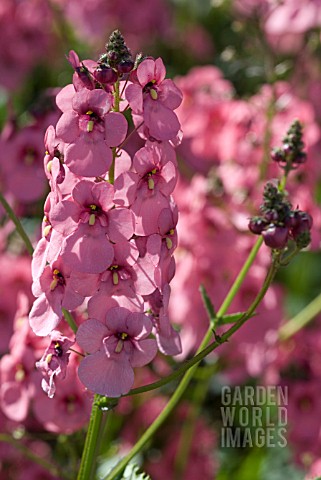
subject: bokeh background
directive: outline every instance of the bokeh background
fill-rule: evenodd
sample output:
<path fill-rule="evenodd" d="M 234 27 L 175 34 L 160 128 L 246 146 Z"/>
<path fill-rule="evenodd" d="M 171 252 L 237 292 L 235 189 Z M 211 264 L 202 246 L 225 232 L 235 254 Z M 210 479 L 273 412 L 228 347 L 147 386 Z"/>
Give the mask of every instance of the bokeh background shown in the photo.
<path fill-rule="evenodd" d="M 60 88 L 71 82 L 72 69 L 65 57 L 72 48 L 83 59 L 98 59 L 111 32 L 117 28 L 122 32 L 131 51 L 163 58 L 169 78 L 173 78 L 184 94 L 184 101 L 177 111 L 184 135 L 177 152 L 180 169 L 180 180 L 174 196 L 180 210 L 178 230 L 179 240 L 170 306 L 171 320 L 181 332 L 184 353 L 174 360 L 161 357 L 137 374 L 137 385 L 156 380 L 178 363 L 193 355 L 209 325 L 199 289 L 203 284 L 214 305 L 218 309 L 256 239 L 247 229 L 249 217 L 257 213 L 266 180 L 282 175 L 280 169 L 270 158 L 271 147 L 279 146 L 291 122 L 297 118 L 303 123 L 308 162 L 291 174 L 287 187 L 292 205 L 308 212 L 314 219 L 311 245 L 280 272 L 255 316 L 231 340 L 203 362 L 198 375 L 172 419 L 157 434 L 152 444 L 137 461 L 153 479 L 213 479 L 266 480 L 314 478 L 321 473 L 321 315 L 320 285 L 321 281 L 320 230 L 321 172 L 321 2 L 316 0 L 0 0 L 0 190 L 20 218 L 34 245 L 40 237 L 44 201 L 49 190 L 43 167 L 45 130 L 61 116 L 54 99 Z M 29 329 L 27 317 L 32 303 L 30 259 L 12 223 L 0 206 L 0 441 L 0 480 L 61 478 L 46 465 L 39 465 L 39 458 L 62 469 L 67 478 L 72 478 L 78 463 L 90 410 L 90 400 L 75 376 L 50 400 L 43 394 L 34 364 L 41 356 L 47 341 L 35 337 Z M 238 386 L 273 385 L 288 386 L 287 448 L 254 447 L 222 448 L 220 437 L 222 422 L 220 410 L 222 385 Z M 155 417 L 175 388 L 175 382 L 160 390 L 121 401 L 105 428 L 100 462 L 102 471 L 133 445 L 140 434 Z M 263 247 L 229 312 L 246 311 L 263 281 L 270 258 L 269 248 Z M 302 309 L 316 298 L 314 311 L 305 312 L 307 325 L 284 340 L 279 335 L 280 327 L 293 317 L 302 318 Z M 138 136 L 126 146 L 130 154 L 140 145 Z"/>

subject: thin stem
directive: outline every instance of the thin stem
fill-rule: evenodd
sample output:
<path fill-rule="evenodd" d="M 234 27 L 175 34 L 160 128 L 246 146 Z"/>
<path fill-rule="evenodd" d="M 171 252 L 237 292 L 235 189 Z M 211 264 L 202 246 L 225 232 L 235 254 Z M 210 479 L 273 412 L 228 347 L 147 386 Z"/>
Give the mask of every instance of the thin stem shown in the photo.
<path fill-rule="evenodd" d="M 78 329 L 78 327 L 73 317 L 69 311 L 63 308 L 62 307 L 62 311 L 65 319 L 74 333 L 76 333 Z"/>
<path fill-rule="evenodd" d="M 200 291 L 203 301 L 206 310 L 208 315 L 208 317 L 213 328 L 214 328 L 216 323 L 218 319 L 218 317 L 214 309 L 214 307 L 206 291 L 205 287 L 202 284 L 200 287 Z"/>
<path fill-rule="evenodd" d="M 113 111 L 118 112 L 120 111 L 120 85 L 119 78 L 114 85 L 114 104 Z"/>
<path fill-rule="evenodd" d="M 225 314 L 233 300 L 245 278 L 250 268 L 254 261 L 263 241 L 261 236 L 254 245 L 238 276 L 235 280 L 222 305 L 216 315 L 211 304 L 210 300 L 207 295 L 203 286 L 201 286 L 201 293 L 210 318 L 210 325 L 207 331 L 196 355 L 191 359 L 187 361 L 179 368 L 165 378 L 147 385 L 133 389 L 125 396 L 129 396 L 145 392 L 159 388 L 178 378 L 194 365 L 200 362 L 211 350 L 209 352 L 205 349 L 214 334 L 212 330 L 216 319 L 221 317 Z"/>
<path fill-rule="evenodd" d="M 78 475 L 76 480 L 88 480 L 93 478 L 92 474 L 94 470 L 96 459 L 96 450 L 98 443 L 101 424 L 103 413 L 98 404 L 100 396 L 95 394 L 87 433 L 80 467 Z"/>
<path fill-rule="evenodd" d="M 17 231 L 24 242 L 27 250 L 32 256 L 34 250 L 30 240 L 23 227 L 21 223 L 4 197 L 0 191 L 0 201 L 6 212 L 9 218 L 12 220 L 16 227 Z"/>
<path fill-rule="evenodd" d="M 294 317 L 282 326 L 279 330 L 279 339 L 282 341 L 287 340 L 300 330 L 318 315 L 321 311 L 321 293 L 302 310 Z"/>
<path fill-rule="evenodd" d="M 59 469 L 49 462 L 36 454 L 29 448 L 27 447 L 21 442 L 13 438 L 7 434 L 0 434 L 0 442 L 8 443 L 21 452 L 24 456 L 40 466 L 49 472 L 54 476 L 61 478 L 66 478 L 59 470 Z"/>
<path fill-rule="evenodd" d="M 119 78 L 114 85 L 114 90 L 113 94 L 114 98 L 114 104 L 113 111 L 115 112 L 119 112 L 120 108 L 120 87 Z M 108 175 L 108 180 L 110 184 L 114 184 L 115 170 L 115 163 L 117 155 L 117 151 L 116 147 L 113 147 L 112 150 L 113 160 L 112 158 L 112 163 L 109 170 Z"/>
<path fill-rule="evenodd" d="M 84 357 L 86 356 L 82 353 L 72 348 L 69 348 L 69 351 L 71 351 L 76 354 L 82 357 Z"/>
<path fill-rule="evenodd" d="M 161 387 L 167 384 L 180 377 L 192 367 L 197 364 L 216 348 L 222 342 L 215 342 L 204 348 L 200 349 L 199 353 L 198 353 L 192 358 L 183 363 L 180 367 L 169 375 L 162 379 L 158 381 L 139 387 L 133 389 L 128 393 L 122 396 L 130 396 L 139 394 L 147 392 Z M 209 340 L 213 334 L 212 330 L 210 330 Z"/>
<path fill-rule="evenodd" d="M 248 272 L 252 264 L 255 259 L 257 254 L 263 243 L 263 238 L 264 237 L 260 236 L 254 245 L 248 257 L 236 279 L 217 313 L 217 317 L 222 317 L 227 311 L 232 302 L 236 295 Z"/>
<path fill-rule="evenodd" d="M 193 402 L 190 408 L 187 419 L 185 421 L 182 427 L 177 452 L 175 459 L 175 466 L 174 479 L 178 480 L 183 477 L 189 456 L 190 449 L 191 449 L 194 436 L 194 431 L 196 422 L 200 415 L 203 402 L 204 402 L 207 394 L 207 388 L 204 388 L 204 381 L 207 384 L 208 379 L 215 373 L 211 367 L 211 371 L 207 373 L 207 378 L 202 381 L 198 381 L 195 389 L 193 393 Z M 217 366 L 215 363 L 214 368 L 217 371 Z"/>

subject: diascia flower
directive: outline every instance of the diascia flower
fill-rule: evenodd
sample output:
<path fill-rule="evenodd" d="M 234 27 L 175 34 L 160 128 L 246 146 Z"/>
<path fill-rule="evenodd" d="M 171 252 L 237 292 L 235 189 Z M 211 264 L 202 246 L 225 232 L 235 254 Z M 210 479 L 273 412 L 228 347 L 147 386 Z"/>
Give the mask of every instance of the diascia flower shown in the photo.
<path fill-rule="evenodd" d="M 65 263 L 75 271 L 90 273 L 100 273 L 110 266 L 114 255 L 114 251 L 111 242 L 115 242 L 129 239 L 134 231 L 134 223 L 132 211 L 124 208 L 114 208 L 113 200 L 114 190 L 113 186 L 106 182 L 95 183 L 89 180 L 80 180 L 73 190 L 71 198 L 57 203 L 53 208 L 51 214 L 51 221 L 54 229 L 63 234 L 65 238 L 62 248 L 62 257 Z"/>
<path fill-rule="evenodd" d="M 114 147 L 120 144 L 125 138 L 127 131 L 127 122 L 125 118 L 122 114 L 115 112 L 110 112 L 112 105 L 112 95 L 102 90 L 89 90 L 84 88 L 72 96 L 73 97 L 60 95 L 58 103 L 59 108 L 63 108 L 63 114 L 57 123 L 56 130 L 57 137 L 62 140 L 66 144 L 64 152 L 64 160 L 66 164 L 72 172 L 78 175 L 89 177 L 98 176 L 106 173 L 110 167 L 112 162 L 112 152 L 110 147 Z"/>
<path fill-rule="evenodd" d="M 50 334 L 51 341 L 40 360 L 36 364 L 37 369 L 42 372 L 44 378 L 42 380 L 42 388 L 47 394 L 49 398 L 53 398 L 56 388 L 54 380 L 55 376 L 59 376 L 63 379 L 66 375 L 68 362 L 70 353 L 68 351 L 69 349 L 75 342 L 62 335 L 59 331 L 54 330 Z"/>
<path fill-rule="evenodd" d="M 35 301 L 31 310 L 29 317 L 31 327 L 36 334 L 42 336 L 48 335 L 59 323 L 62 317 L 62 308 L 72 310 L 79 306 L 83 302 L 84 298 L 70 288 L 70 269 L 63 264 L 61 257 L 58 257 L 56 261 L 51 265 L 47 265 L 39 278 L 34 280 L 32 287 L 33 294 L 38 297 Z"/>
<path fill-rule="evenodd" d="M 166 71 L 165 67 L 161 58 L 155 60 L 151 58 L 147 58 L 139 65 L 135 74 L 131 76 L 133 83 L 128 86 L 125 93 L 126 98 L 134 114 L 140 116 L 149 130 L 150 136 L 157 140 L 164 141 L 170 140 L 176 137 L 180 129 L 180 124 L 176 115 L 173 111 L 181 104 L 182 98 L 182 94 L 171 79 L 165 79 Z M 137 119 L 136 123 L 140 123 L 141 119 Z"/>
<path fill-rule="evenodd" d="M 133 313 L 123 307 L 114 307 L 107 312 L 104 323 L 94 319 L 90 319 L 82 324 L 79 328 L 76 336 L 77 342 L 89 355 L 82 360 L 78 370 L 79 378 L 88 389 L 105 396 L 116 397 L 128 393 L 134 382 L 133 367 L 141 367 L 151 362 L 157 353 L 157 345 L 155 339 L 148 339 L 153 327 L 151 320 L 145 315 L 141 313 Z"/>

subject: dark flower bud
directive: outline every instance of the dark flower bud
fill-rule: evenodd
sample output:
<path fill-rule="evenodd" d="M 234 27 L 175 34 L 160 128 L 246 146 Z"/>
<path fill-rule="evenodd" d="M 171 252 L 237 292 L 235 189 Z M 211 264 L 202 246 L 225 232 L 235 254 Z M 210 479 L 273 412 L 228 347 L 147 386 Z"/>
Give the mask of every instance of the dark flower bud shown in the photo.
<path fill-rule="evenodd" d="M 278 163 L 287 172 L 297 168 L 298 166 L 306 161 L 306 155 L 304 151 L 304 144 L 302 140 L 302 127 L 301 123 L 296 119 L 291 125 L 285 136 L 282 141 L 282 147 L 274 148 L 271 153 L 272 159 Z"/>
<path fill-rule="evenodd" d="M 107 54 L 108 60 L 112 63 L 117 63 L 118 59 L 119 56 L 117 52 L 113 51 L 109 51 Z"/>
<path fill-rule="evenodd" d="M 266 212 L 265 213 L 264 218 L 266 221 L 266 223 L 273 223 L 277 221 L 278 221 L 279 217 L 278 212 L 275 210 L 270 210 Z"/>
<path fill-rule="evenodd" d="M 300 221 L 300 211 L 298 210 L 297 210 L 290 212 L 288 219 L 287 226 L 290 228 L 295 228 L 299 225 Z"/>
<path fill-rule="evenodd" d="M 281 249 L 285 247 L 287 243 L 289 231 L 287 227 L 276 226 L 276 225 L 271 224 L 267 229 L 262 232 L 262 234 L 265 244 L 269 247 L 275 249 Z"/>
<path fill-rule="evenodd" d="M 293 211 L 294 215 L 293 225 L 291 231 L 291 232 L 293 236 L 294 237 L 300 233 L 305 232 L 303 231 L 308 231 L 312 228 L 313 220 L 311 216 L 306 212 L 300 211 L 298 210 L 294 212 Z"/>
<path fill-rule="evenodd" d="M 298 152 L 293 160 L 293 163 L 296 164 L 302 164 L 306 162 L 307 156 L 305 152 Z"/>
<path fill-rule="evenodd" d="M 134 66 L 134 62 L 130 60 L 126 61 L 124 61 L 120 62 L 117 66 L 117 70 L 120 74 L 124 74 L 128 73 L 132 70 Z"/>
<path fill-rule="evenodd" d="M 125 68 L 129 69 L 125 72 L 119 72 L 122 73 L 128 73 L 132 69 L 134 64 L 131 53 L 124 40 L 123 36 L 119 30 L 115 30 L 110 36 L 109 40 L 106 46 L 107 57 L 109 65 L 110 66 L 118 70 L 118 66 L 126 62 L 126 66 Z M 129 64 L 132 64 L 131 68 L 129 68 Z"/>
<path fill-rule="evenodd" d="M 272 160 L 278 163 L 286 162 L 285 161 L 285 156 L 283 151 L 279 148 L 276 148 L 272 150 L 271 155 Z"/>
<path fill-rule="evenodd" d="M 118 78 L 118 76 L 116 72 L 110 67 L 102 65 L 99 65 L 93 74 L 96 81 L 102 84 L 112 84 L 116 82 Z"/>
<path fill-rule="evenodd" d="M 261 217 L 254 217 L 250 219 L 248 226 L 250 231 L 255 234 L 261 234 L 263 230 L 267 227 L 268 223 Z"/>

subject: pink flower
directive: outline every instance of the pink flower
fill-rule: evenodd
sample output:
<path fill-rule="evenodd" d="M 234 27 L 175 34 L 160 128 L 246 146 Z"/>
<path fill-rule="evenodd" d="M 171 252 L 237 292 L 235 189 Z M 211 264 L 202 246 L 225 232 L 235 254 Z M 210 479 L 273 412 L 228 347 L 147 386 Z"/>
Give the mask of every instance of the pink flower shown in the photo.
<path fill-rule="evenodd" d="M 93 295 L 88 304 L 88 312 L 90 317 L 104 321 L 105 312 L 110 308 L 118 305 L 140 313 L 143 309 L 143 300 L 142 296 L 151 294 L 157 287 L 155 279 L 155 268 L 149 257 L 138 257 L 138 251 L 136 246 L 131 242 L 120 242 L 114 245 L 114 249 L 115 255 L 111 266 L 99 276 L 99 286 L 92 285 L 96 290 L 90 290 L 87 292 Z M 82 279 L 83 287 L 80 286 L 80 277 L 75 274 L 72 276 L 74 288 L 81 293 L 84 292 L 85 286 L 92 283 L 91 279 Z M 79 278 L 75 286 L 75 278 Z"/>
<path fill-rule="evenodd" d="M 143 296 L 151 312 L 152 319 L 155 326 L 155 334 L 159 350 L 166 355 L 177 355 L 182 352 L 182 348 L 179 334 L 172 326 L 169 321 L 168 306 L 170 295 L 170 287 L 167 283 L 163 288 L 163 295 L 158 288 L 150 296 Z"/>
<path fill-rule="evenodd" d="M 154 291 L 156 287 L 154 279 L 154 267 L 148 259 L 138 258 L 138 252 L 137 248 L 133 242 L 119 242 L 114 245 L 114 258 L 110 267 L 100 275 L 100 283 L 95 292 L 89 292 L 93 295 L 88 304 L 88 312 L 90 317 L 104 321 L 104 317 L 107 310 L 112 307 L 118 305 L 129 309 L 132 311 L 143 311 L 143 300 L 142 295 L 148 294 Z M 83 279 L 82 284 L 83 289 L 88 282 Z M 73 275 L 73 283 L 76 275 Z"/>
<path fill-rule="evenodd" d="M 170 195 L 173 191 L 177 181 L 177 165 L 173 163 L 170 151 L 166 150 L 160 145 L 151 144 L 146 147 L 141 148 L 134 157 L 133 162 L 133 168 L 136 173 L 132 172 L 126 172 L 120 175 L 115 181 L 115 203 L 122 205 L 131 205 L 131 210 L 135 216 L 135 234 L 144 236 L 158 232 L 158 217 L 161 211 L 169 207 L 169 201 Z"/>
<path fill-rule="evenodd" d="M 134 221 L 132 212 L 125 208 L 114 208 L 113 198 L 114 194 L 113 186 L 106 182 L 97 183 L 87 180 L 82 180 L 74 187 L 71 198 L 57 203 L 52 210 L 50 219 L 54 228 L 66 237 L 62 247 L 61 255 L 65 263 L 75 271 L 89 273 L 100 273 L 110 266 L 114 255 L 112 243 L 130 239 L 134 232 Z"/>
<path fill-rule="evenodd" d="M 112 105 L 112 98 L 110 94 L 102 90 L 91 90 L 83 89 L 72 96 L 71 109 L 67 103 L 67 108 L 59 120 L 56 127 L 57 137 L 67 144 L 64 153 L 64 159 L 66 164 L 74 174 L 88 177 L 101 175 L 107 172 L 111 165 L 112 161 L 112 155 L 111 148 L 120 144 L 125 138 L 127 131 L 127 122 L 122 114 L 115 112 L 109 112 Z M 60 98 L 58 106 L 63 103 L 63 98 Z"/>
<path fill-rule="evenodd" d="M 70 276 L 70 271 L 63 263 L 61 257 L 58 257 L 56 261 L 51 265 L 46 266 L 40 278 L 35 280 L 32 286 L 33 293 L 37 298 L 34 303 L 29 316 L 30 326 L 37 335 L 42 336 L 47 335 L 56 328 L 62 317 L 62 307 L 68 310 L 72 310 L 79 306 L 83 302 L 84 298 L 71 289 L 69 280 Z"/>
<path fill-rule="evenodd" d="M 182 100 L 182 94 L 171 79 L 165 79 L 166 71 L 161 57 L 155 60 L 147 58 L 139 65 L 135 74 L 135 78 L 132 78 L 135 83 L 128 85 L 125 96 L 134 114 L 143 115 L 143 120 L 149 131 L 150 136 L 157 140 L 166 141 L 176 137 L 180 129 L 180 124 L 174 111 L 180 104 Z"/>
<path fill-rule="evenodd" d="M 70 357 L 66 378 L 57 377 L 55 381 L 56 383 L 56 390 L 54 398 L 50 398 L 41 391 L 33 400 L 33 412 L 37 420 L 41 422 L 45 429 L 51 432 L 70 434 L 79 430 L 87 424 L 89 419 L 92 403 L 92 398 L 84 389 L 77 376 L 76 370 L 78 366 L 78 358 L 74 355 Z"/>
<path fill-rule="evenodd" d="M 42 380 L 42 388 L 47 394 L 49 398 L 53 398 L 56 388 L 54 381 L 54 377 L 58 375 L 61 379 L 65 379 L 70 353 L 68 353 L 69 348 L 75 343 L 64 336 L 58 331 L 51 331 L 50 336 L 51 340 L 50 344 L 45 351 L 40 361 L 36 362 L 36 366 L 39 371 L 41 371 L 44 377 Z"/>
<path fill-rule="evenodd" d="M 175 273 L 175 261 L 173 255 L 173 253 L 177 246 L 177 236 L 176 227 L 178 219 L 178 210 L 173 200 L 167 208 L 163 209 L 160 213 L 157 220 L 158 226 L 158 232 L 147 237 L 136 237 L 136 243 L 140 251 L 141 256 L 145 256 L 153 263 L 155 270 L 155 281 L 158 287 L 162 289 L 163 285 L 171 281 Z"/>
<path fill-rule="evenodd" d="M 8 190 L 21 202 L 29 203 L 39 199 L 44 193 L 46 186 L 45 176 L 43 170 L 43 134 L 41 130 L 34 127 L 26 127 L 14 135 L 9 141 L 5 142 L 1 145 L 1 152 L 2 158 L 7 160 L 1 162 L 1 167 L 3 168 L 6 185 Z"/>
<path fill-rule="evenodd" d="M 78 370 L 79 378 L 87 388 L 97 393 L 111 397 L 117 397 L 128 392 L 134 383 L 134 375 L 133 368 L 143 366 L 152 361 L 157 352 L 157 346 L 155 340 L 148 338 L 152 330 L 152 323 L 148 317 L 140 313 L 132 313 L 123 307 L 116 307 L 108 310 L 104 323 L 94 319 L 84 322 L 79 328 L 77 334 L 77 341 L 82 348 L 90 354 L 82 360 Z"/>
<path fill-rule="evenodd" d="M 62 145 L 59 146 L 59 142 L 57 141 L 54 127 L 51 124 L 47 129 L 45 135 L 45 147 L 46 151 L 44 159 L 44 167 L 45 173 L 49 181 L 52 190 L 58 198 L 59 192 L 57 188 L 57 184 L 61 184 L 65 178 L 65 170 L 63 164 Z"/>
<path fill-rule="evenodd" d="M 10 353 L 3 356 L 0 362 L 0 405 L 1 409 L 8 418 L 20 422 L 25 420 L 29 411 L 30 403 L 35 394 L 37 381 L 39 381 L 39 373 L 34 371 L 34 363 L 35 359 L 33 350 L 29 347 L 25 346 Z"/>
<path fill-rule="evenodd" d="M 95 87 L 94 77 L 91 74 L 91 70 L 98 64 L 90 60 L 86 60 L 80 63 L 78 55 L 75 51 L 71 50 L 66 58 L 71 65 L 75 71 L 73 78 L 73 83 L 77 91 L 81 90 L 82 88 L 86 88 L 92 91 Z"/>

